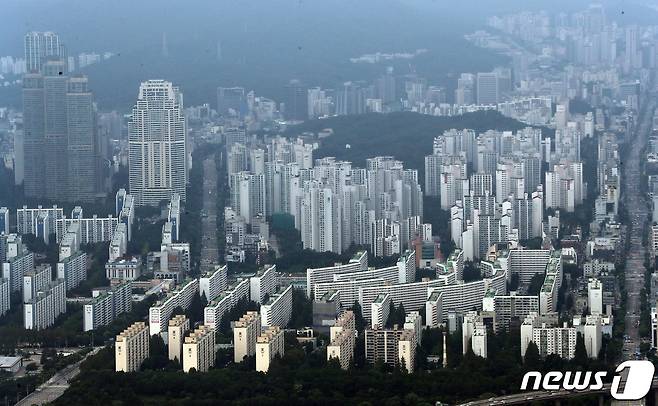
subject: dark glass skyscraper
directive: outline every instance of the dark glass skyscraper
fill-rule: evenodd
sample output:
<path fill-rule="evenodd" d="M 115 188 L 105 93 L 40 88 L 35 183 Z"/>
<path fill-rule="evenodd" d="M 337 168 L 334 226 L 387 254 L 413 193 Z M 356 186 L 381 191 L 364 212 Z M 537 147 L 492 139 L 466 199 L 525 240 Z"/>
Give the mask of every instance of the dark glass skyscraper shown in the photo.
<path fill-rule="evenodd" d="M 290 81 L 286 87 L 285 110 L 285 116 L 287 120 L 303 121 L 308 119 L 308 87 L 296 79 Z"/>
<path fill-rule="evenodd" d="M 92 94 L 88 89 L 86 77 L 68 77 L 67 64 L 59 55 L 52 52 L 55 48 L 64 49 L 55 33 L 31 33 L 26 36 L 26 60 L 32 58 L 33 73 L 25 74 L 23 82 L 24 141 L 23 153 L 25 196 L 33 198 L 42 198 L 58 201 L 90 201 L 95 198 L 103 182 L 99 181 L 99 170 L 101 159 L 98 153 L 94 111 Z M 36 49 L 43 44 L 47 44 L 46 51 Z M 42 34 L 49 40 L 39 39 Z"/>

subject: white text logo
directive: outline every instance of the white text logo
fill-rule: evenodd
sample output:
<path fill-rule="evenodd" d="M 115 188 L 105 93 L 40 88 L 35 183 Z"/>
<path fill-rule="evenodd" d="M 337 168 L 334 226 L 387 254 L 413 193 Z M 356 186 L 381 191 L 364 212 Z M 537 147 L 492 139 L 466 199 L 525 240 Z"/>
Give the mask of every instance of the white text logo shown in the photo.
<path fill-rule="evenodd" d="M 569 371 L 565 372 L 551 371 L 544 374 L 538 371 L 532 371 L 525 373 L 520 390 L 562 390 L 600 390 L 604 388 L 604 379 L 608 374 L 604 371 L 595 372 Z M 613 398 L 617 400 L 638 400 L 644 398 L 651 388 L 654 372 L 654 366 L 650 361 L 636 360 L 622 362 L 616 369 L 610 391 Z M 623 378 L 625 383 L 621 389 Z"/>

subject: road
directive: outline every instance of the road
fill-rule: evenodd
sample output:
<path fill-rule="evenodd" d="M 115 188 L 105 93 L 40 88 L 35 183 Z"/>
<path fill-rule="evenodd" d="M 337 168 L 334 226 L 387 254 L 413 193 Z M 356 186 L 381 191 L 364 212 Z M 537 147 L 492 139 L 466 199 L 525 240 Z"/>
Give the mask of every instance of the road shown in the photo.
<path fill-rule="evenodd" d="M 74 364 L 68 366 L 56 373 L 46 382 L 41 385 L 33 392 L 18 402 L 15 406 L 26 406 L 47 404 L 54 401 L 61 396 L 69 386 L 69 381 L 76 377 L 80 372 L 80 364 L 89 356 L 97 354 L 97 352 L 104 347 L 97 347 L 81 360 Z"/>
<path fill-rule="evenodd" d="M 640 293 L 644 286 L 644 265 L 646 250 L 642 243 L 648 214 L 648 207 L 641 188 L 642 179 L 640 161 L 645 159 L 642 155 L 651 131 L 653 113 L 656 104 L 653 96 L 647 100 L 648 105 L 643 110 L 638 119 L 635 133 L 632 139 L 628 140 L 629 146 L 622 160 L 622 199 L 628 215 L 628 236 L 630 243 L 626 258 L 625 281 L 627 296 L 625 322 L 625 334 L 629 337 L 624 341 L 622 359 L 630 359 L 634 357 L 634 352 L 639 351 L 640 341 L 639 331 L 640 309 Z"/>
<path fill-rule="evenodd" d="M 203 206 L 201 222 L 202 226 L 201 245 L 201 272 L 211 270 L 219 263 L 217 237 L 217 207 L 216 203 L 217 195 L 217 178 L 218 174 L 215 163 L 215 155 L 211 155 L 203 161 L 204 176 L 203 179 Z"/>

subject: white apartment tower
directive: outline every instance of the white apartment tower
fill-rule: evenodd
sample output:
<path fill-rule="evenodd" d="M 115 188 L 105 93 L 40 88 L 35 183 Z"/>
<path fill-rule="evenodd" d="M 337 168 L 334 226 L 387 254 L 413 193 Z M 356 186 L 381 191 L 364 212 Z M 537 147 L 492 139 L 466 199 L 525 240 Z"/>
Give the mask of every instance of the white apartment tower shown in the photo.
<path fill-rule="evenodd" d="M 382 293 L 376 297 L 374 301 L 371 305 L 371 316 L 372 320 L 371 324 L 373 329 L 378 327 L 380 328 L 384 328 L 388 319 L 390 311 L 391 302 L 390 295 Z"/>
<path fill-rule="evenodd" d="M 156 206 L 163 200 L 170 200 L 173 193 L 178 193 L 182 201 L 186 201 L 186 192 L 187 174 L 186 125 L 183 113 L 183 98 L 178 88 L 163 80 L 148 80 L 140 85 L 138 100 L 133 108 L 129 126 L 129 176 L 130 192 L 134 197 L 137 206 Z"/>

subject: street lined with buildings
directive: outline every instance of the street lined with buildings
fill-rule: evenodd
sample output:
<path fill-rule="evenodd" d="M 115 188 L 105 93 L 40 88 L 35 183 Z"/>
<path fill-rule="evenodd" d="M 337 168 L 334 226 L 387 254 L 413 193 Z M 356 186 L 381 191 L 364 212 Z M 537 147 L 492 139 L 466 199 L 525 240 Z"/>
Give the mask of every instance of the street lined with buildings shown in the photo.
<path fill-rule="evenodd" d="M 643 243 L 645 234 L 648 230 L 646 226 L 650 213 L 647 204 L 647 199 L 642 187 L 642 162 L 648 137 L 652 130 L 653 116 L 656 105 L 655 94 L 651 93 L 647 98 L 646 105 L 643 109 L 633 136 L 629 141 L 626 149 L 627 153 L 623 161 L 623 192 L 624 205 L 627 215 L 627 237 L 630 241 L 629 248 L 626 252 L 625 283 L 627 295 L 625 320 L 625 334 L 627 338 L 624 342 L 622 355 L 624 359 L 634 358 L 636 353 L 640 351 L 640 342 L 641 338 L 639 333 L 641 292 L 645 285 L 645 263 L 647 250 Z"/>
<path fill-rule="evenodd" d="M 214 265 L 219 263 L 219 255 L 217 239 L 218 238 L 217 219 L 217 182 L 218 172 L 215 162 L 215 155 L 212 155 L 203 160 L 203 186 L 202 199 L 203 201 L 201 217 L 201 269 L 202 271 L 211 269 Z"/>

